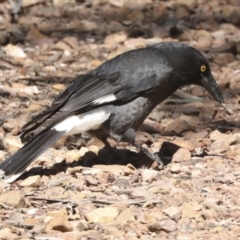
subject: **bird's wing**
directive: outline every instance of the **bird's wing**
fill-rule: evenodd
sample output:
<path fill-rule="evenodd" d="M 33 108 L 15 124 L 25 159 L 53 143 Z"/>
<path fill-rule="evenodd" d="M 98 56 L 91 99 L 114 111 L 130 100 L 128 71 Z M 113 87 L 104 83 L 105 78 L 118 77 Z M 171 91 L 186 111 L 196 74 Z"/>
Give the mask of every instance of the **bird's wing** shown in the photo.
<path fill-rule="evenodd" d="M 92 80 L 97 78 L 96 77 L 92 75 L 88 74 L 81 76 L 55 98 L 50 107 L 43 111 L 41 113 L 34 117 L 28 122 L 23 126 L 23 130 L 27 129 L 27 128 L 33 124 L 35 124 L 40 120 L 44 121 L 45 118 L 49 118 L 50 117 L 64 105 L 72 95 L 82 88 L 88 82 L 94 81 Z"/>
<path fill-rule="evenodd" d="M 165 64 L 163 62 L 158 60 L 159 57 L 155 51 L 149 53 L 145 52 L 133 51 L 125 54 L 125 57 L 116 58 L 107 62 L 97 69 L 90 73 L 83 76 L 78 79 L 59 95 L 55 99 L 50 107 L 38 115 L 25 125 L 22 137 L 38 127 L 44 128 L 55 125 L 57 123 L 67 117 L 76 114 L 80 114 L 107 104 L 119 105 L 143 95 L 155 88 L 164 79 L 171 73 L 171 69 Z M 31 126 L 34 124 L 40 120 L 40 121 L 37 125 Z M 155 64 L 157 60 L 160 64 Z"/>

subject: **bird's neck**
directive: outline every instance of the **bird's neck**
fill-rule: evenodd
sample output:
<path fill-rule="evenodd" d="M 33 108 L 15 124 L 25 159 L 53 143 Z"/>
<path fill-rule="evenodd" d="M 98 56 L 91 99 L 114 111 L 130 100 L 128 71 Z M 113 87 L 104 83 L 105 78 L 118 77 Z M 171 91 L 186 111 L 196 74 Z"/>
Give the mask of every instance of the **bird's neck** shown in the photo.
<path fill-rule="evenodd" d="M 175 78 L 173 82 L 172 80 L 170 84 L 169 81 L 164 81 L 157 87 L 151 92 L 149 94 L 149 99 L 152 103 L 153 104 L 153 108 L 157 106 L 157 105 L 163 101 L 175 92 L 176 90 L 185 85 L 183 81 L 179 81 L 179 78 Z"/>

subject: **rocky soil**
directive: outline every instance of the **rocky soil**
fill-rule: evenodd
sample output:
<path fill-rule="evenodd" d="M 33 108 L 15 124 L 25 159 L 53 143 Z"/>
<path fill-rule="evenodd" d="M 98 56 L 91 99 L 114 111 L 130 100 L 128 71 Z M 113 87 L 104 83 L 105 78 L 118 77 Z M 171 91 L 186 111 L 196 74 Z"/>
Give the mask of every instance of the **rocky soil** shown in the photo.
<path fill-rule="evenodd" d="M 190 99 L 180 100 L 172 97 L 159 105 L 144 123 L 136 137 L 141 144 L 155 152 L 160 152 L 165 156 L 166 164 L 163 171 L 158 171 L 156 163 L 149 162 L 129 144 L 111 142 L 125 158 L 124 164 L 109 152 L 100 141 L 86 135 L 63 138 L 34 162 L 23 176 L 11 185 L 0 181 L 0 239 L 43 240 L 83 240 L 92 239 L 121 240 L 174 239 L 181 240 L 204 239 L 217 240 L 240 239 L 240 111 L 240 4 L 239 0 L 154 0 L 23 0 L 21 13 L 11 15 L 12 7 L 8 1 L 0 0 L 0 162 L 22 146 L 19 137 L 21 126 L 51 103 L 55 96 L 73 81 L 75 77 L 95 68 L 105 61 L 125 51 L 150 45 L 163 41 L 179 41 L 187 43 L 199 49 L 210 62 L 213 73 L 223 92 L 226 104 L 234 112 L 231 116 L 200 87 L 191 86 L 183 90 L 197 97 L 202 101 L 194 102 Z"/>

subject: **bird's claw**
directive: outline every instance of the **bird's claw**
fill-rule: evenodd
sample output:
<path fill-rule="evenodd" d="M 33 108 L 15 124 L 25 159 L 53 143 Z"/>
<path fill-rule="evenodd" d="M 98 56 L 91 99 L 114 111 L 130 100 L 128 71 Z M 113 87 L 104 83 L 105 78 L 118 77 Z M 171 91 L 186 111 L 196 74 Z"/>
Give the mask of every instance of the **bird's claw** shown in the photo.
<path fill-rule="evenodd" d="M 163 169 L 164 164 L 162 160 L 159 156 L 158 154 L 154 153 L 153 156 L 154 156 L 154 160 L 158 163 L 158 169 L 161 170 Z"/>

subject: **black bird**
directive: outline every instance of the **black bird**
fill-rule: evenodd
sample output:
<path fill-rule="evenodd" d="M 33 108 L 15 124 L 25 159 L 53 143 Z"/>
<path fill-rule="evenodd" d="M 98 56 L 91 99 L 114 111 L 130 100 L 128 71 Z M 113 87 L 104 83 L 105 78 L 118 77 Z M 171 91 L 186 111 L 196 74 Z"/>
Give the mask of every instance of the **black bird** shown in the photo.
<path fill-rule="evenodd" d="M 6 177 L 4 181 L 11 182 L 23 173 L 27 166 L 48 148 L 64 135 L 72 135 L 87 132 L 95 136 L 102 141 L 108 148 L 110 146 L 107 140 L 109 137 L 117 141 L 125 141 L 137 147 L 150 158 L 158 161 L 161 168 L 163 163 L 159 157 L 153 154 L 144 148 L 135 141 L 135 132 L 153 109 L 180 87 L 190 84 L 194 84 L 202 86 L 211 94 L 214 99 L 223 105 L 223 98 L 220 90 L 216 82 L 211 73 L 210 67 L 207 61 L 201 53 L 195 49 L 185 44 L 167 42 L 169 43 L 160 43 L 153 46 L 126 52 L 106 62 L 97 68 L 80 77 L 61 93 L 57 96 L 50 107 L 35 117 L 23 127 L 22 142 L 29 140 L 25 145 L 15 153 L 0 164 L 0 175 Z"/>

